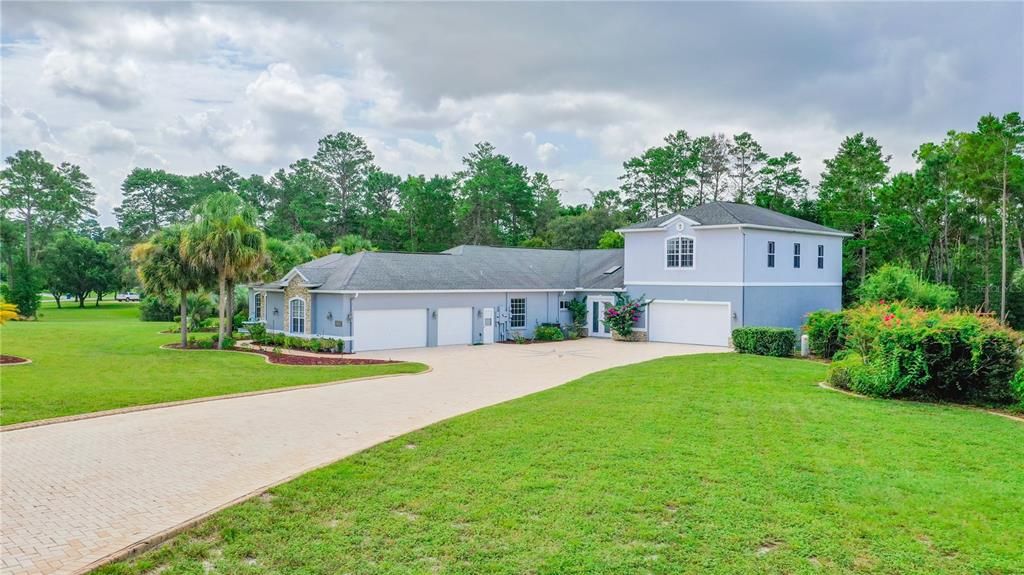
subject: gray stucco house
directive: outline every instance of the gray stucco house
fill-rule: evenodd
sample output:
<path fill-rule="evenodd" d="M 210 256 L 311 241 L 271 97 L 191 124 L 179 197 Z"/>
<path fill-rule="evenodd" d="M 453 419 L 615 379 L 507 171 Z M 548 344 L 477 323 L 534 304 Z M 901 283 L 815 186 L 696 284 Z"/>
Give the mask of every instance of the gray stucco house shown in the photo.
<path fill-rule="evenodd" d="M 529 338 L 538 324 L 571 322 L 566 303 L 575 298 L 586 298 L 590 336 L 610 337 L 600 318 L 618 291 L 653 300 L 637 327 L 649 340 L 727 346 L 732 328 L 747 325 L 799 327 L 806 313 L 820 308 L 841 308 L 842 240 L 849 234 L 755 206 L 715 202 L 622 228 L 626 246 L 620 250 L 561 250 L 459 246 L 438 254 L 367 252 L 351 255 L 331 254 L 296 267 L 278 281 L 250 286 L 250 320 L 263 322 L 269 331 L 304 337 L 328 337 L 346 340 L 346 348 L 357 351 L 503 341 L 517 333 Z"/>

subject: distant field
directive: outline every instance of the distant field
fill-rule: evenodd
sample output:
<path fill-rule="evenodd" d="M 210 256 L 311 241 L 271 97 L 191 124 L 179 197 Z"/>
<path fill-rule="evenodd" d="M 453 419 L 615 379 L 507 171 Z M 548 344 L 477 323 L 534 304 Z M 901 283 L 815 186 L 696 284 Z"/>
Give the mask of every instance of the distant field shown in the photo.
<path fill-rule="evenodd" d="M 158 333 L 171 327 L 169 323 L 138 321 L 138 304 L 120 304 L 105 300 L 97 309 L 91 301 L 85 309 L 72 305 L 59 309 L 50 301 L 41 308 L 39 322 L 10 322 L 0 328 L 0 353 L 31 358 L 31 365 L 1 367 L 2 391 L 0 395 L 0 423 L 7 425 L 21 422 L 124 407 L 307 384 L 320 383 L 375 375 L 416 372 L 425 368 L 419 364 L 396 364 L 361 366 L 315 367 L 268 365 L 263 357 L 239 353 L 182 352 L 159 349 L 160 345 L 177 341 L 177 335 Z"/>

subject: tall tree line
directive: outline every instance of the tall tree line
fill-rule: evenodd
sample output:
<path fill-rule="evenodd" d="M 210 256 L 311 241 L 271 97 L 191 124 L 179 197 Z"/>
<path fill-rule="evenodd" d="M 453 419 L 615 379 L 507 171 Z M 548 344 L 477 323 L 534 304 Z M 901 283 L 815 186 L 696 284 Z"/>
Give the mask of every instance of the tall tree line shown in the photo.
<path fill-rule="evenodd" d="M 483 141 L 463 158 L 461 169 L 451 174 L 397 176 L 381 169 L 363 139 L 347 131 L 322 137 L 313 156 L 299 159 L 269 176 L 243 176 L 225 165 L 197 175 L 180 175 L 161 170 L 134 169 L 122 183 L 123 202 L 115 211 L 118 228 L 101 230 L 94 221 L 92 185 L 76 165 L 49 165 L 39 152 L 22 151 L 7 159 L 7 167 L 0 175 L 3 191 L 0 231 L 5 279 L 16 283 L 15 267 L 42 268 L 41 255 L 66 232 L 116 247 L 122 261 L 129 247 L 173 226 L 190 224 L 197 206 L 213 195 L 226 192 L 255 208 L 252 223 L 265 233 L 268 258 L 259 267 L 262 276 L 281 275 L 293 265 L 333 251 L 349 253 L 363 249 L 436 252 L 460 243 L 561 248 L 620 247 L 614 228 L 717 200 L 755 204 L 848 231 L 854 236 L 845 243 L 844 278 L 849 295 L 872 270 L 887 262 L 902 262 L 932 280 L 956 287 L 963 305 L 1019 321 L 1024 320 L 1024 287 L 1011 278 L 1024 278 L 1024 171 L 1022 157 L 1024 131 L 1019 113 L 982 117 L 973 131 L 951 132 L 942 141 L 924 143 L 914 152 L 915 170 L 893 174 L 881 143 L 863 132 L 848 136 L 824 165 L 818 185 L 812 189 L 794 152 L 768 153 L 750 133 L 693 135 L 682 129 L 623 163 L 619 187 L 593 192 L 589 205 L 565 206 L 547 175 L 529 170 Z"/>

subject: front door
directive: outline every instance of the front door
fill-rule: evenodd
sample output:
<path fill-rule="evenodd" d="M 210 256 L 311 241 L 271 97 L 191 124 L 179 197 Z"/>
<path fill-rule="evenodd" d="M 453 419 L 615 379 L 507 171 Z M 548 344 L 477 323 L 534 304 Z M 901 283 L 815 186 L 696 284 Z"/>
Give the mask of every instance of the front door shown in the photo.
<path fill-rule="evenodd" d="M 604 315 L 606 310 L 614 305 L 614 298 L 607 296 L 590 296 L 587 298 L 588 314 L 588 324 L 590 335 L 594 337 L 611 337 L 611 331 L 604 322 Z"/>
<path fill-rule="evenodd" d="M 486 307 L 488 308 L 482 308 L 482 321 L 483 319 L 482 343 L 486 344 L 490 344 L 494 343 L 494 308 Z"/>

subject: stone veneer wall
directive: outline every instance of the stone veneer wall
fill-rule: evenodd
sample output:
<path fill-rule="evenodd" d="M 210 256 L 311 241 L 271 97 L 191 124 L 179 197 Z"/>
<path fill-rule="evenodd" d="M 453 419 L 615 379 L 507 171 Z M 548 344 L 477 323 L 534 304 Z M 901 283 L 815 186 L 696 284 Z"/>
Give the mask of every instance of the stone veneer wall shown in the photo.
<path fill-rule="evenodd" d="M 301 297 L 305 302 L 305 320 L 304 325 L 305 329 L 304 334 L 310 334 L 312 329 L 312 315 L 311 295 L 308 289 L 300 285 L 302 281 L 301 277 L 297 273 L 290 281 L 284 291 L 284 330 L 289 333 L 291 325 L 290 308 L 290 300 L 296 297 Z"/>

